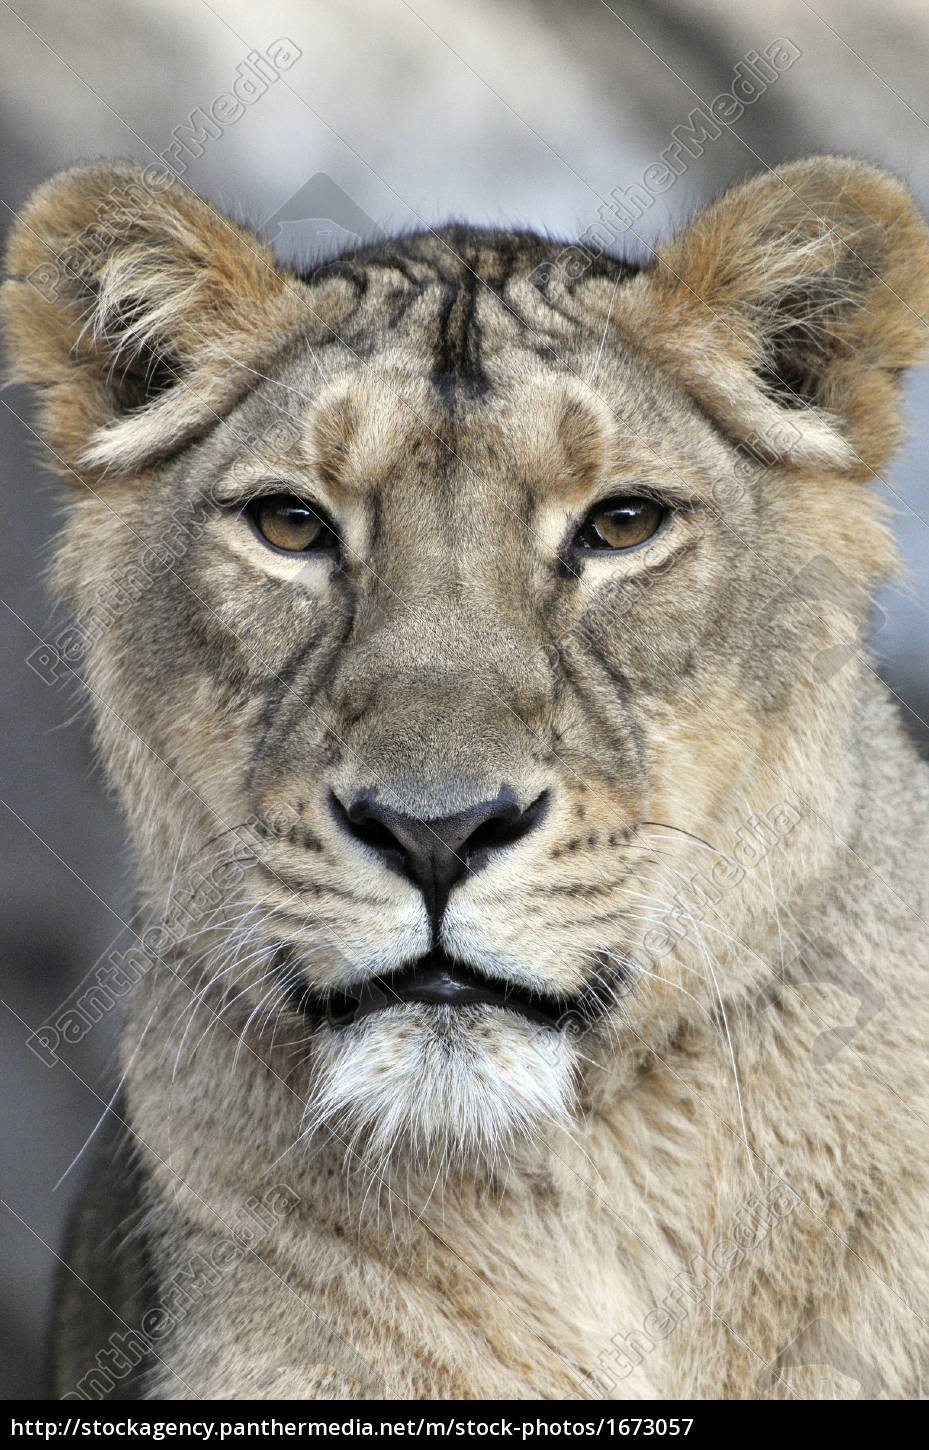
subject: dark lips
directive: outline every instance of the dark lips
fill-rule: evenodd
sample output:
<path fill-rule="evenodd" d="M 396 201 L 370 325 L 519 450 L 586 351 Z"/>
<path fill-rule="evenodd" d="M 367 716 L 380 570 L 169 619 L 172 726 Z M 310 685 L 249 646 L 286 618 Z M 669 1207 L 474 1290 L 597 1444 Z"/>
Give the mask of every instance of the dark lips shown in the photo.
<path fill-rule="evenodd" d="M 567 999 L 541 994 L 479 974 L 462 963 L 453 961 L 442 952 L 435 952 L 396 973 L 373 978 L 361 985 L 357 991 L 332 994 L 326 1001 L 326 1018 L 331 1026 L 343 1026 L 390 1007 L 410 1003 L 417 1003 L 449 1007 L 488 1005 L 506 1009 L 547 1027 L 558 1028 L 573 1007 Z"/>

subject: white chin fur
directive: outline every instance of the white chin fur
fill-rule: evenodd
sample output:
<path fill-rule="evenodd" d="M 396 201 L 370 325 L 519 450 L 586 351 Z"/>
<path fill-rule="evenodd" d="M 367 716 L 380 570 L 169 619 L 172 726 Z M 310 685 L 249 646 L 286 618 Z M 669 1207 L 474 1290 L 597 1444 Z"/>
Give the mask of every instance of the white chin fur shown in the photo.
<path fill-rule="evenodd" d="M 518 1137 L 534 1137 L 547 1123 L 567 1121 L 575 1064 L 571 1046 L 560 1032 L 524 1023 L 494 1007 L 444 1008 L 409 1005 L 371 1016 L 348 1028 L 322 1029 L 317 1040 L 317 1090 L 311 1103 L 307 1133 L 327 1127 L 354 1148 L 368 1166 L 385 1166 L 397 1151 L 423 1161 L 482 1161 L 492 1167 Z"/>

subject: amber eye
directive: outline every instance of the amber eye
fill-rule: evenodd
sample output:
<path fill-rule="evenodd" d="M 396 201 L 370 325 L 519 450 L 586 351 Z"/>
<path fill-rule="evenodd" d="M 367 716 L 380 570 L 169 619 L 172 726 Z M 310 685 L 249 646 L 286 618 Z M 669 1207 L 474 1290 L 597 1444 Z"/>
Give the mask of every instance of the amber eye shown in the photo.
<path fill-rule="evenodd" d="M 607 499 L 592 509 L 575 536 L 575 547 L 589 550 L 616 551 L 628 549 L 644 542 L 655 534 L 666 516 L 666 509 L 652 499 L 636 496 L 626 496 Z"/>
<path fill-rule="evenodd" d="M 260 497 L 248 505 L 245 512 L 262 538 L 275 548 L 292 553 L 339 548 L 338 534 L 322 513 L 316 511 L 294 495 L 282 493 Z"/>

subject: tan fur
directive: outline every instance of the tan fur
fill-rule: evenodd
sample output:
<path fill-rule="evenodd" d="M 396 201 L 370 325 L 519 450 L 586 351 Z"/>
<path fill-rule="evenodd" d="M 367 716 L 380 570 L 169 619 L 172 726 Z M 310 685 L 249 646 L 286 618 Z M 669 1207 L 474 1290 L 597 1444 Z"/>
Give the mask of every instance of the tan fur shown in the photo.
<path fill-rule="evenodd" d="M 101 753 L 128 815 L 144 906 L 170 927 L 189 876 L 228 867 L 230 839 L 246 846 L 232 887 L 154 950 L 134 992 L 124 1044 L 125 1123 L 140 1187 L 127 1238 L 147 1255 L 147 1303 L 164 1308 L 175 1276 L 231 1238 L 248 1202 L 284 1182 L 292 1209 L 155 1335 L 139 1376 L 147 1396 L 752 1398 L 856 1395 L 920 1396 L 929 1381 L 925 1047 L 928 779 L 862 643 L 873 589 L 894 567 L 894 549 L 869 482 L 897 439 L 899 371 L 916 360 L 925 334 L 929 242 L 899 183 L 856 160 L 817 157 L 743 184 L 711 206 L 636 275 L 617 265 L 573 281 L 536 272 L 558 249 L 533 237 L 447 228 L 298 276 L 277 270 L 260 244 L 175 183 L 156 188 L 129 222 L 115 201 L 145 184 L 134 167 L 99 165 L 56 176 L 35 195 L 14 232 L 3 304 L 14 370 L 43 390 L 42 432 L 76 488 L 59 556 L 57 584 L 87 627 L 85 665 Z M 392 971 L 430 947 L 421 895 L 341 829 L 327 801 L 365 787 L 428 824 L 511 781 L 521 808 L 548 792 L 542 823 L 454 888 L 440 926 L 443 949 L 489 976 L 573 1002 L 606 982 L 607 1010 L 542 1029 L 501 1008 L 404 1005 L 344 1028 L 305 1015 L 288 991 L 280 953 L 302 989 L 331 995 Z M 270 553 L 237 512 L 258 488 L 273 484 L 327 510 L 344 538 L 342 567 Z M 568 558 L 575 528 L 598 499 L 646 491 L 671 509 L 663 531 L 628 555 Z M 75 1289 L 62 1299 L 56 1389 L 82 1398 L 103 1330 Z M 710 1252 L 728 1260 L 714 1287 L 688 1298 L 675 1278 Z M 765 817 L 767 850 L 740 866 L 747 822 Z M 175 528 L 184 542 L 161 567 L 140 564 Z M 675 896 L 718 870 L 702 906 Z M 33 274 L 49 264 L 60 274 L 51 299 Z M 74 252 L 86 229 L 103 228 L 103 245 Z M 834 669 L 822 652 L 852 642 Z"/>
<path fill-rule="evenodd" d="M 925 229 L 899 182 L 853 159 L 837 161 L 826 172 L 815 157 L 743 184 L 701 215 L 682 236 L 658 251 L 656 265 L 635 282 L 617 309 L 616 324 L 658 358 L 726 429 L 743 438 L 777 429 L 777 405 L 761 398 L 754 374 L 780 324 L 783 300 L 792 298 L 791 325 L 809 323 L 811 352 L 824 348 L 814 334 L 821 327 L 829 350 L 818 384 L 817 409 L 797 421 L 803 437 L 791 447 L 771 450 L 797 463 L 881 468 L 899 439 L 893 427 L 892 371 L 908 366 L 922 351 L 929 318 L 929 282 L 924 265 Z"/>

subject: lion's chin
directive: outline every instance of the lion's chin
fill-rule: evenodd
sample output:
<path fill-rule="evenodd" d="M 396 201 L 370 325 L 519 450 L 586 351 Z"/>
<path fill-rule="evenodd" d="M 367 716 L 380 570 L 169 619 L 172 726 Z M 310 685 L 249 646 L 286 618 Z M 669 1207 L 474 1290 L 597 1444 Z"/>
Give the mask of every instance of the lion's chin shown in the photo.
<path fill-rule="evenodd" d="M 444 1007 L 415 1004 L 399 1006 L 341 1029 L 322 1028 L 317 1037 L 317 1090 L 310 1104 L 308 1132 L 329 1131 L 351 1148 L 366 1169 L 385 1170 L 397 1155 L 426 1167 L 497 1166 L 517 1140 L 537 1137 L 548 1127 L 567 1120 L 573 1091 L 574 1051 L 564 1032 L 533 1025 L 498 1007 Z"/>

